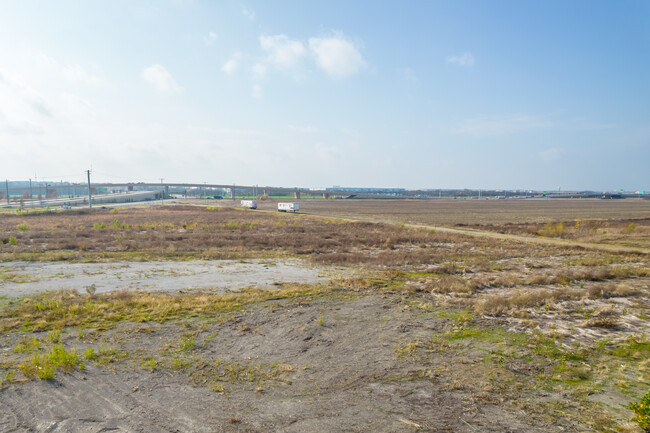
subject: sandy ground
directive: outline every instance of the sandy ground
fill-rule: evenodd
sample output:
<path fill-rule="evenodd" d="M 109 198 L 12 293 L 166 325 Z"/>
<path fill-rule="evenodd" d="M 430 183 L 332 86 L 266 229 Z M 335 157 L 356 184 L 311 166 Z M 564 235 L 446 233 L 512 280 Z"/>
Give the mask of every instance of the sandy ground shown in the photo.
<path fill-rule="evenodd" d="M 5 387 L 0 394 L 0 432 L 317 432 L 527 432 L 574 431 L 571 422 L 559 418 L 554 426 L 514 408 L 512 404 L 501 405 L 476 399 L 481 385 L 466 377 L 463 386 L 455 385 L 459 377 L 448 373 L 450 366 L 460 362 L 453 352 L 437 353 L 429 361 L 400 359 L 393 349 L 401 343 L 449 329 L 451 321 L 405 310 L 399 297 L 368 296 L 350 300 L 315 300 L 311 302 L 271 302 L 241 313 L 225 322 L 146 324 L 125 324 L 100 336 L 79 338 L 73 332 L 64 334 L 65 345 L 74 344 L 80 352 L 86 347 L 114 347 L 130 353 L 121 363 L 104 367 L 87 362 L 85 370 L 56 376 L 52 381 L 34 381 Z M 264 381 L 224 380 L 222 392 L 216 392 L 208 385 L 214 374 L 206 376 L 207 383 L 190 379 L 190 371 L 198 375 L 216 361 L 238 366 L 271 365 L 281 363 L 289 367 L 277 379 Z M 199 371 L 171 370 L 157 367 L 151 372 L 142 370 L 139 360 L 150 355 L 163 364 L 174 358 L 207 361 Z M 182 353 L 173 351 L 181 332 L 193 332 L 197 343 L 191 351 Z M 469 367 L 480 367 L 482 363 L 471 358 L 483 355 L 475 351 L 463 361 Z M 173 348 L 161 355 L 160 347 Z M 544 398 L 556 399 L 562 396 L 552 395 Z"/>
<path fill-rule="evenodd" d="M 0 263 L 0 274 L 6 278 L 0 279 L 0 296 L 19 297 L 51 290 L 77 289 L 82 294 L 86 288 L 94 284 L 97 293 L 122 290 L 138 290 L 175 292 L 191 289 L 209 290 L 216 293 L 248 287 L 271 288 L 277 283 L 290 282 L 307 283 L 311 284 L 326 279 L 343 270 L 331 267 L 319 267 L 298 259 L 258 259 L 252 260 L 182 261 L 82 263 L 47 262 L 16 262 Z"/>

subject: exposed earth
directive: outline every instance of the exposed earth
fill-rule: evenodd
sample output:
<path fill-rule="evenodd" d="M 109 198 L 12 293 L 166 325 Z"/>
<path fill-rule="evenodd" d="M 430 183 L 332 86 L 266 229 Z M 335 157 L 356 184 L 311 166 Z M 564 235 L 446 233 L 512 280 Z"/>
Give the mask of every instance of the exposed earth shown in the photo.
<path fill-rule="evenodd" d="M 25 296 L 52 290 L 75 290 L 83 292 L 92 285 L 96 293 L 125 290 L 139 290 L 177 292 L 185 290 L 200 290 L 221 293 L 246 287 L 271 288 L 283 283 L 291 282 L 302 283 L 314 283 L 325 280 L 326 276 L 342 272 L 343 268 L 316 266 L 303 260 L 287 258 L 289 259 L 261 259 L 198 261 L 194 260 L 180 261 L 163 261 L 129 262 L 125 261 L 85 263 L 45 262 L 12 262 L 0 263 L 0 273 L 5 276 L 0 282 L 0 296 Z"/>

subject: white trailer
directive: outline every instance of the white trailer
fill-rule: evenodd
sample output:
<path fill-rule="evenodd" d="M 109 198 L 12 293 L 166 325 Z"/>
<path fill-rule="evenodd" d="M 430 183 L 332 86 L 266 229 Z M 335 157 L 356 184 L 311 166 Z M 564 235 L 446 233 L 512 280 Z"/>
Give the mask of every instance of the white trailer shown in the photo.
<path fill-rule="evenodd" d="M 257 201 L 255 200 L 241 200 L 241 207 L 251 209 L 257 209 Z"/>
<path fill-rule="evenodd" d="M 279 204 L 278 202 L 278 211 L 281 212 L 298 212 L 299 210 L 299 204 L 297 203 L 280 202 Z"/>

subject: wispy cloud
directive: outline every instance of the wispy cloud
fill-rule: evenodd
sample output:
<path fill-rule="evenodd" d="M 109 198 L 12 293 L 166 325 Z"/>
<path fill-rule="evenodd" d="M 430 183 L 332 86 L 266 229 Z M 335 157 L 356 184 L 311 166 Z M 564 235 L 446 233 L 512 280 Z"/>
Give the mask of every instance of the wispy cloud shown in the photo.
<path fill-rule="evenodd" d="M 280 69 L 287 70 L 296 67 L 302 58 L 307 52 L 303 43 L 297 40 L 291 39 L 284 34 L 270 36 L 262 35 L 259 39 L 261 48 L 268 54 L 268 61 L 276 67 Z"/>
<path fill-rule="evenodd" d="M 266 77 L 267 71 L 267 67 L 264 65 L 260 63 L 254 65 L 251 69 L 252 72 L 255 79 L 260 80 Z"/>
<path fill-rule="evenodd" d="M 315 152 L 319 160 L 327 162 L 333 162 L 340 159 L 342 155 L 341 149 L 335 145 L 328 145 L 317 143 L 314 147 Z"/>
<path fill-rule="evenodd" d="M 87 85 L 100 85 L 105 84 L 105 79 L 99 67 L 95 65 L 89 68 L 93 72 L 89 72 L 87 68 L 79 64 L 72 64 L 61 66 L 59 64 L 53 57 L 49 56 L 42 52 L 38 52 L 36 56 L 36 60 L 40 67 L 53 73 L 70 82 L 79 83 Z"/>
<path fill-rule="evenodd" d="M 218 35 L 215 32 L 211 31 L 209 33 L 203 37 L 204 42 L 206 46 L 210 46 L 214 44 L 214 42 L 218 39 Z"/>
<path fill-rule="evenodd" d="M 79 82 L 84 84 L 93 85 L 98 85 L 104 83 L 104 79 L 97 75 L 92 74 L 88 72 L 80 65 L 68 65 L 63 67 L 60 72 L 63 77 L 69 81 L 74 82 Z"/>
<path fill-rule="evenodd" d="M 334 78 L 344 78 L 355 74 L 365 67 L 366 63 L 361 54 L 357 46 L 340 32 L 335 32 L 333 36 L 313 38 L 309 38 L 309 46 L 310 50 L 315 57 L 316 64 L 327 73 Z"/>
<path fill-rule="evenodd" d="M 259 84 L 255 84 L 253 87 L 252 94 L 253 97 L 258 99 L 263 97 L 263 89 Z"/>
<path fill-rule="evenodd" d="M 404 68 L 398 71 L 403 81 L 405 81 L 411 83 L 419 83 L 419 79 L 411 68 Z"/>
<path fill-rule="evenodd" d="M 487 136 L 495 136 L 508 135 L 528 130 L 548 128 L 556 125 L 556 123 L 543 116 L 519 115 L 505 115 L 503 116 L 483 116 L 466 120 L 451 128 L 450 132 L 453 134 L 474 136 L 478 137 Z"/>
<path fill-rule="evenodd" d="M 170 73 L 160 64 L 154 64 L 144 69 L 141 74 L 143 79 L 161 93 L 172 94 L 183 94 L 184 90 L 174 79 Z"/>
<path fill-rule="evenodd" d="M 229 60 L 225 62 L 221 69 L 227 74 L 231 75 L 235 73 L 236 73 L 239 68 L 239 65 L 241 56 L 239 53 L 235 53 Z"/>
<path fill-rule="evenodd" d="M 223 135 L 253 136 L 261 135 L 263 133 L 259 130 L 247 129 L 217 128 L 214 128 L 199 126 L 187 126 L 188 131 L 193 131 L 212 134 Z"/>
<path fill-rule="evenodd" d="M 288 126 L 288 130 L 304 133 L 317 133 L 322 132 L 320 129 L 310 126 L 288 125 Z"/>
<path fill-rule="evenodd" d="M 29 85 L 21 75 L 17 75 L 4 71 L 0 71 L 0 133 L 7 133 L 13 135 L 40 135 L 44 133 L 43 123 L 53 116 L 49 105 L 41 95 Z"/>
<path fill-rule="evenodd" d="M 561 158 L 565 150 L 561 149 L 555 148 L 550 148 L 545 150 L 538 153 L 538 156 L 545 162 L 551 162 L 557 160 Z"/>
<path fill-rule="evenodd" d="M 446 58 L 446 63 L 450 64 L 454 64 L 465 67 L 470 67 L 474 66 L 475 62 L 474 56 L 470 52 L 466 52 L 461 55 L 450 56 Z"/>
<path fill-rule="evenodd" d="M 244 7 L 242 10 L 242 14 L 246 17 L 251 21 L 254 21 L 256 15 L 254 10 Z"/>
<path fill-rule="evenodd" d="M 594 122 L 582 116 L 574 118 L 570 121 L 569 125 L 575 129 L 581 131 L 597 131 L 611 129 L 616 127 L 616 124 L 606 123 L 600 123 Z"/>

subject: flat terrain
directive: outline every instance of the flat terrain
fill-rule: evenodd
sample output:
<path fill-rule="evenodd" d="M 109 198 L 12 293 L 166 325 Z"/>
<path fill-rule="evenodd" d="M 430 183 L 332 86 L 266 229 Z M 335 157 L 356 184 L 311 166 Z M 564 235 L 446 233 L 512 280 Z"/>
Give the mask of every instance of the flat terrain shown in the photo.
<path fill-rule="evenodd" d="M 602 220 L 610 220 L 645 219 L 650 218 L 650 200 L 636 199 L 616 200 L 584 199 L 494 200 L 317 200 L 305 201 L 301 205 L 301 210 L 310 213 L 335 213 L 342 216 L 376 218 L 394 222 L 404 222 L 427 225 L 456 226 L 497 225 L 503 224 L 532 223 L 544 224 L 548 222 L 571 221 L 579 219 Z"/>
<path fill-rule="evenodd" d="M 386 431 L 512 432 L 585 431 L 642 432 L 627 404 L 637 402 L 650 389 L 650 261 L 647 254 L 624 253 L 465 235 L 387 224 L 211 207 L 165 206 L 0 217 L 0 287 L 16 288 L 29 282 L 49 285 L 52 291 L 24 296 L 16 290 L 0 297 L 0 431 L 288 431 Z M 190 286 L 201 268 L 220 269 L 246 263 L 287 265 L 317 272 L 318 280 L 283 279 L 268 287 L 242 287 L 218 273 L 208 274 L 194 290 L 134 290 L 148 278 L 157 285 Z M 626 238 L 631 246 L 644 244 L 644 201 L 591 201 L 599 209 L 582 208 L 576 218 L 599 222 L 598 230 L 617 230 L 617 243 Z M 305 201 L 300 207 L 330 206 L 312 213 L 349 216 L 429 224 L 444 224 L 422 208 L 405 220 L 400 201 Z M 546 216 L 537 223 L 532 208 L 507 208 L 520 216 L 516 224 L 538 225 L 544 233 L 524 232 L 516 226 L 495 223 L 497 208 L 485 214 L 485 220 L 460 223 L 475 227 L 491 224 L 492 230 L 534 236 L 572 238 L 556 224 L 576 211 L 547 200 L 559 217 L 548 228 Z M 102 271 L 96 290 L 62 290 L 61 282 L 85 272 Z M 243 281 L 263 280 L 264 271 L 255 266 L 238 275 Z M 129 266 L 145 273 L 123 273 Z M 510 200 L 491 201 L 509 207 Z M 621 217 L 622 208 L 634 216 Z"/>
<path fill-rule="evenodd" d="M 342 273 L 345 269 L 328 266 L 317 266 L 303 260 L 289 258 L 287 259 L 261 259 L 205 261 L 190 260 L 182 261 L 126 261 L 83 263 L 47 262 L 12 262 L 0 263 L 0 296 L 26 296 L 53 290 L 74 290 L 83 292 L 91 288 L 96 293 L 137 290 L 175 292 L 198 290 L 218 293 L 250 287 L 271 289 L 283 283 L 306 283 L 313 284 L 324 280 L 329 276 Z"/>

